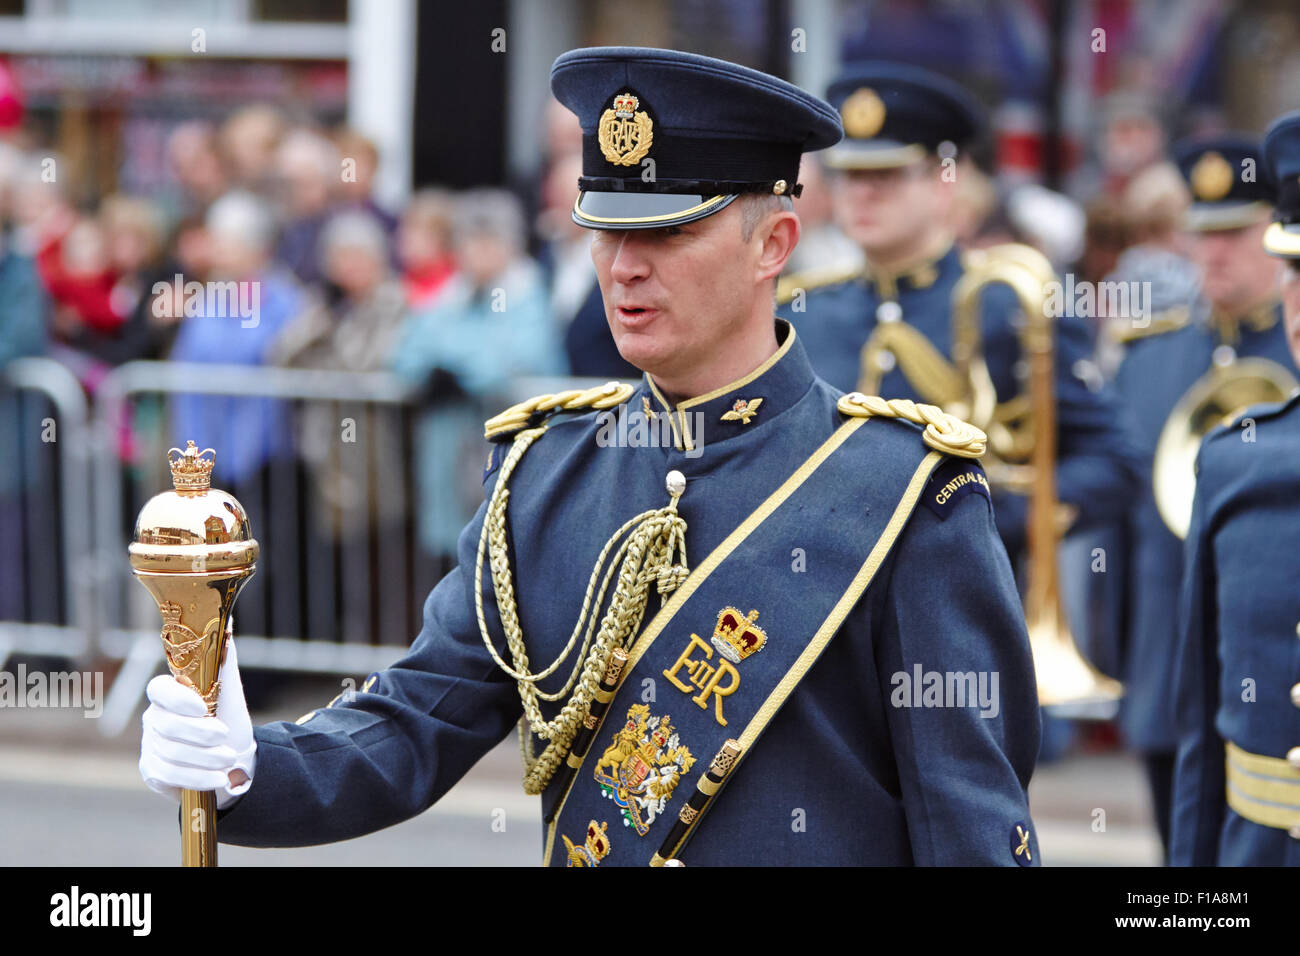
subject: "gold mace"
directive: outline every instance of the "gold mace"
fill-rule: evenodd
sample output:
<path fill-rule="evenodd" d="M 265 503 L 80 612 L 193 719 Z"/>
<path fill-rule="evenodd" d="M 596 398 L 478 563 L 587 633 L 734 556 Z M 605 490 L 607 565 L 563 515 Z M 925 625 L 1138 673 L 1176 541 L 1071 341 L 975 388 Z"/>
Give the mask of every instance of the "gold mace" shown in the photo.
<path fill-rule="evenodd" d="M 176 680 L 201 694 L 210 717 L 215 715 L 220 686 L 218 676 L 225 654 L 231 611 L 237 595 L 255 571 L 259 548 L 251 533 L 246 513 L 235 497 L 209 486 L 216 455 L 212 449 L 197 450 L 193 440 L 184 449 L 172 448 L 167 452 L 175 489 L 150 498 L 139 514 L 128 553 L 133 572 L 157 602 L 163 621 L 161 636 L 168 666 Z M 214 791 L 181 791 L 182 866 L 216 867 L 217 863 L 216 798 Z"/>

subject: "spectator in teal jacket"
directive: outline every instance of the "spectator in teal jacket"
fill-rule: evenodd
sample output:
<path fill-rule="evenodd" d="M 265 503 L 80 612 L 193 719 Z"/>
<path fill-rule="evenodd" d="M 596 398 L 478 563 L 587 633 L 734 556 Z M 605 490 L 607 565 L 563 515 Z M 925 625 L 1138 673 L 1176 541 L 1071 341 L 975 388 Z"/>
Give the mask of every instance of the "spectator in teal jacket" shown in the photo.
<path fill-rule="evenodd" d="M 482 421 L 500 405 L 487 399 L 501 393 L 514 377 L 565 374 L 564 359 L 540 270 L 523 252 L 526 230 L 522 212 L 515 197 L 501 190 L 482 189 L 466 192 L 458 202 L 454 241 L 458 270 L 433 307 L 410 317 L 390 358 L 393 370 L 420 390 L 420 399 L 429 409 L 419 424 L 416 452 L 420 542 L 434 556 L 454 556 L 458 534 L 469 520 L 482 496 L 478 486 L 487 446 L 482 437 Z"/>
<path fill-rule="evenodd" d="M 8 224 L 6 183 L 0 179 L 0 537 L 9 547 L 20 549 L 30 544 L 21 560 L 0 562 L 0 620 L 23 617 L 21 605 L 23 568 L 35 569 L 31 523 L 37 517 L 24 508 L 23 493 L 37 488 L 49 478 L 44 473 L 50 458 L 47 445 L 41 444 L 41 417 L 47 413 L 38 402 L 21 403 L 6 381 L 2 371 L 14 359 L 42 354 L 45 350 L 48 301 L 31 258 L 14 250 Z M 29 524 L 27 538 L 21 534 L 24 516 Z M 48 496 L 41 496 L 48 506 Z"/>

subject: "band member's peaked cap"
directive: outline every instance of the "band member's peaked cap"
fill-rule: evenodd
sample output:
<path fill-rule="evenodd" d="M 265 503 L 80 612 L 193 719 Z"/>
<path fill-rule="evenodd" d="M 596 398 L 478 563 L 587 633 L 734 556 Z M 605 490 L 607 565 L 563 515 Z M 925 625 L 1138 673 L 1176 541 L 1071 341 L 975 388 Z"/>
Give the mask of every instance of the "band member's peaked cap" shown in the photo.
<path fill-rule="evenodd" d="M 1263 219 L 1277 196 L 1272 176 L 1263 160 L 1259 139 L 1247 135 L 1230 133 L 1209 137 L 1185 140 L 1175 144 L 1171 152 L 1191 194 L 1191 201 L 1186 218 L 1186 228 L 1200 232 L 1242 228 Z"/>
<path fill-rule="evenodd" d="M 848 169 L 890 168 L 908 165 L 925 156 L 937 154 L 940 146 L 948 141 L 957 149 L 964 149 L 980 132 L 985 121 L 979 104 L 957 83 L 939 74 L 913 65 L 879 61 L 861 61 L 847 65 L 828 88 L 827 99 L 841 113 L 846 139 L 828 154 L 825 163 L 833 168 Z"/>

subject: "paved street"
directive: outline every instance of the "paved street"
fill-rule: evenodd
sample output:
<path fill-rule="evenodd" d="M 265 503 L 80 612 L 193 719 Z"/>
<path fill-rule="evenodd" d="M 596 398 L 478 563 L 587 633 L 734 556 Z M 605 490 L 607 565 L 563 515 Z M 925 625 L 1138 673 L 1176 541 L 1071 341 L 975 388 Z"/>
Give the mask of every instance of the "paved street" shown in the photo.
<path fill-rule="evenodd" d="M 53 710 L 0 710 L 0 865 L 174 865 L 179 854 L 174 805 L 144 788 L 137 772 L 139 721 L 118 739 L 105 740 L 81 713 Z M 303 849 L 255 850 L 221 845 L 220 863 L 227 866 L 376 865 L 535 865 L 540 858 L 541 828 L 538 801 L 520 790 L 518 744 L 513 735 L 487 756 L 434 809 L 401 825 L 346 843 Z M 1031 807 L 1047 864 L 1152 865 L 1159 855 L 1145 804 L 1145 791 L 1137 764 L 1127 756 L 1108 753 L 1094 756 L 1077 756 L 1041 768 L 1031 786 Z M 302 681 L 253 716 L 255 722 L 291 718 L 330 698 L 333 684 Z M 1104 810 L 1105 830 L 1095 829 Z"/>

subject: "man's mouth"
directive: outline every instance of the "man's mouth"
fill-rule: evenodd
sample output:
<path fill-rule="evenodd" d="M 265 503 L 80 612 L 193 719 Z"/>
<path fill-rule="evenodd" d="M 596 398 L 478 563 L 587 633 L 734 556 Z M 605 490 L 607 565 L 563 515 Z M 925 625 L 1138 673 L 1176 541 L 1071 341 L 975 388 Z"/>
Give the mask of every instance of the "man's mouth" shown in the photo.
<path fill-rule="evenodd" d="M 631 304 L 631 305 L 618 305 L 615 310 L 620 322 L 626 326 L 633 327 L 646 324 L 657 314 L 659 310 L 648 306 Z"/>

